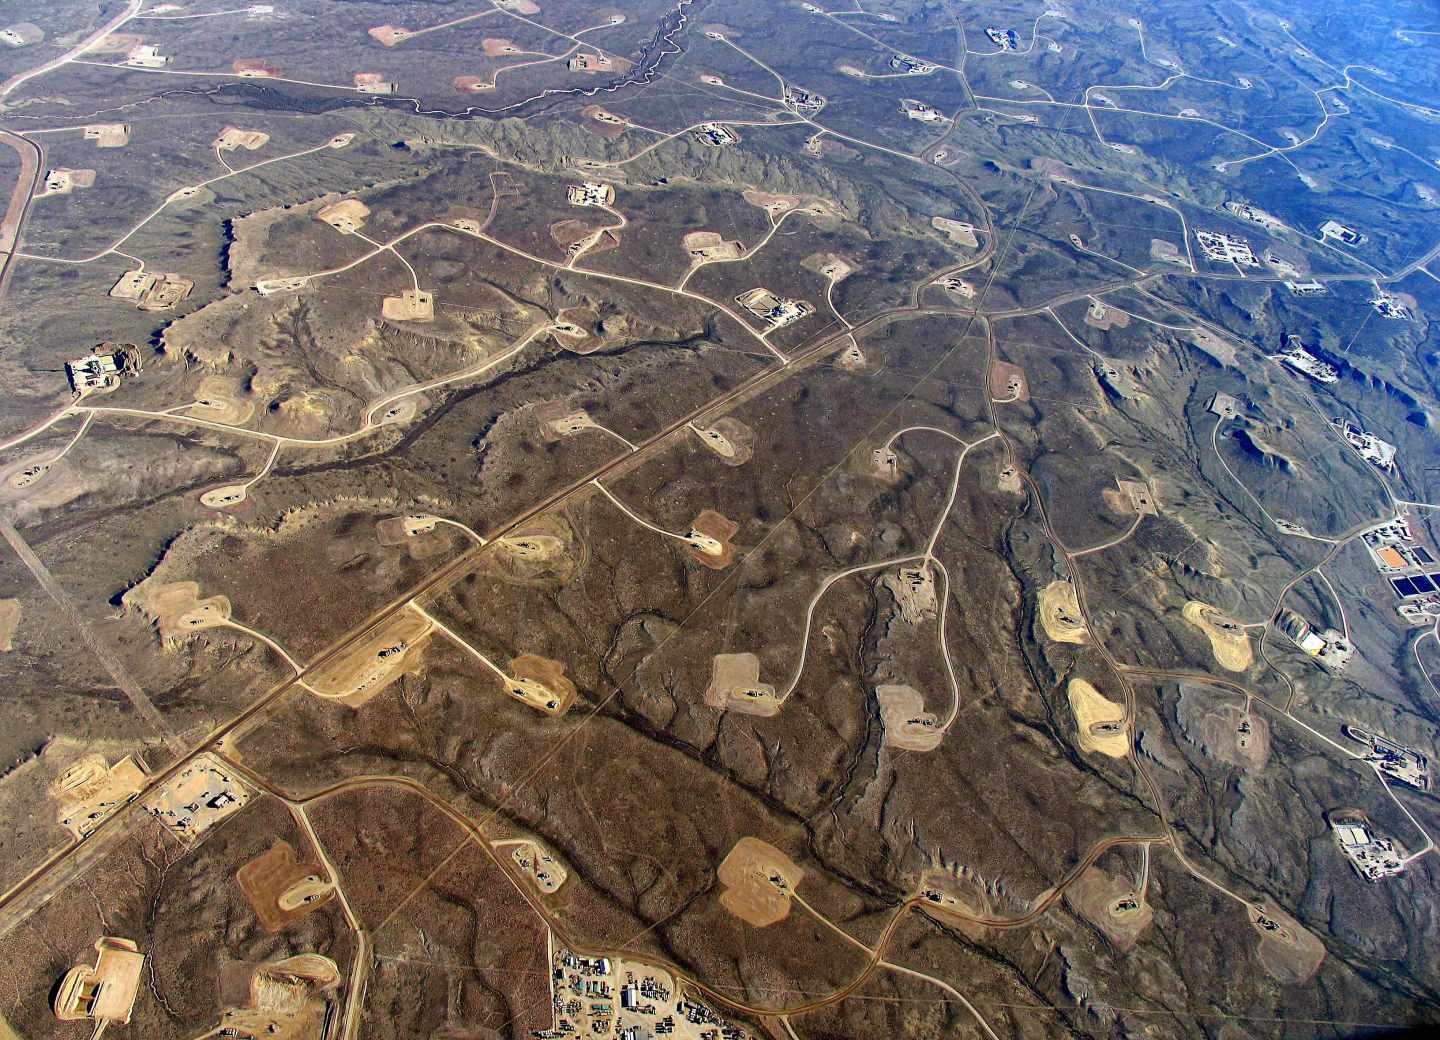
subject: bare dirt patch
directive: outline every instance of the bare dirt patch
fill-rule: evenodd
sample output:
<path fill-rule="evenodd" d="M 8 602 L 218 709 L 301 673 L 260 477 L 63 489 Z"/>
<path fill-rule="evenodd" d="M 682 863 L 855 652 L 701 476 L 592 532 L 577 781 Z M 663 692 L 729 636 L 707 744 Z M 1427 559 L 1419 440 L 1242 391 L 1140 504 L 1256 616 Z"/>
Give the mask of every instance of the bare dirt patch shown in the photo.
<path fill-rule="evenodd" d="M 751 205 L 765 209 L 772 219 L 792 210 L 800 210 L 811 216 L 826 218 L 841 219 L 844 215 L 837 205 L 830 201 L 817 196 L 783 193 L 772 193 L 749 189 L 742 192 L 742 198 Z"/>
<path fill-rule="evenodd" d="M 1183 334 L 1193 345 L 1225 366 L 1232 366 L 1236 363 L 1237 348 L 1219 336 L 1207 330 L 1201 329 L 1193 329 Z"/>
<path fill-rule="evenodd" d="M 382 317 L 387 320 L 401 322 L 428 322 L 434 320 L 434 297 L 432 293 L 422 290 L 411 289 L 402 291 L 398 297 L 385 297 L 382 302 Z"/>
<path fill-rule="evenodd" d="M 241 866 L 236 873 L 236 881 L 266 931 L 274 933 L 323 905 L 335 896 L 335 886 L 320 866 L 299 863 L 293 846 L 283 840 L 277 840 L 268 851 Z"/>
<path fill-rule="evenodd" d="M 48 794 L 56 803 L 56 819 L 77 841 L 88 834 L 114 811 L 134 798 L 146 783 L 150 771 L 138 756 L 125 756 L 110 766 L 102 754 L 92 753 L 78 759 L 56 778 L 49 787 Z"/>
<path fill-rule="evenodd" d="M 765 717 L 777 714 L 782 704 L 773 685 L 760 682 L 759 658 L 753 653 L 717 654 L 713 659 L 712 680 L 704 695 L 705 704 L 717 709 Z"/>
<path fill-rule="evenodd" d="M 478 93 L 494 89 L 494 84 L 489 78 L 472 75 L 461 75 L 455 77 L 453 81 L 454 88 L 461 93 Z"/>
<path fill-rule="evenodd" d="M 562 662 L 532 654 L 526 653 L 511 660 L 509 667 L 509 691 L 511 695 L 551 716 L 563 715 L 573 703 L 578 694 L 574 684 L 566 675 Z"/>
<path fill-rule="evenodd" d="M 1257 715 L 1247 714 L 1241 706 L 1231 704 L 1205 715 L 1199 722 L 1199 736 L 1205 751 L 1218 761 L 1250 771 L 1260 771 L 1268 762 L 1270 743 L 1270 728 L 1267 720 Z"/>
<path fill-rule="evenodd" d="M 376 523 L 377 543 L 386 547 L 404 546 L 412 559 L 426 559 L 443 553 L 450 547 L 450 540 L 439 529 L 439 519 L 433 515 L 417 513 L 383 519 Z"/>
<path fill-rule="evenodd" d="M 17 598 L 0 599 L 0 652 L 9 652 L 13 650 L 13 637 L 20 620 L 22 611 L 21 603 Z"/>
<path fill-rule="evenodd" d="M 1023 482 L 1019 470 L 1013 465 L 1006 465 L 997 472 L 996 485 L 999 490 L 1006 493 L 1017 494 L 1023 493 Z"/>
<path fill-rule="evenodd" d="M 612 140 L 622 135 L 630 125 L 630 120 L 626 117 L 611 112 L 599 105 L 592 105 L 582 109 L 582 124 L 586 130 L 608 140 Z"/>
<path fill-rule="evenodd" d="M 1014 364 L 996 360 L 991 370 L 990 391 L 993 400 L 1002 402 L 1019 401 L 1028 401 L 1030 396 L 1026 377 L 1023 369 Z"/>
<path fill-rule="evenodd" d="M 583 560 L 584 546 L 579 542 L 567 521 L 556 515 L 547 514 L 530 521 L 514 532 L 491 543 L 489 548 L 480 558 L 480 571 L 511 584 L 538 587 L 556 587 L 568 581 Z"/>
<path fill-rule="evenodd" d="M 1188 261 L 1173 242 L 1159 239 L 1152 239 L 1150 245 L 1150 255 L 1153 260 L 1172 263 L 1188 267 Z"/>
<path fill-rule="evenodd" d="M 803 879 L 804 871 L 782 852 L 757 838 L 747 836 L 740 839 L 718 867 L 717 877 L 723 888 L 720 898 L 721 905 L 735 916 L 756 927 L 765 927 L 785 919 L 790 913 L 793 893 Z"/>
<path fill-rule="evenodd" d="M 836 365 L 840 370 L 848 372 L 863 371 L 867 366 L 867 360 L 865 355 L 858 345 L 852 342 L 836 355 Z"/>
<path fill-rule="evenodd" d="M 552 852 L 532 839 L 521 839 L 513 842 L 511 856 L 523 877 L 544 895 L 552 895 L 564 885 L 569 876 L 568 869 Z M 494 844 L 497 849 L 505 847 L 499 842 Z"/>
<path fill-rule="evenodd" d="M 896 600 L 902 619 L 913 625 L 938 616 L 938 601 L 934 572 L 927 561 L 922 561 L 903 564 L 895 571 L 886 575 L 880 582 Z"/>
<path fill-rule="evenodd" d="M 370 213 L 369 207 L 359 199 L 344 199 L 324 206 L 315 213 L 316 218 L 344 233 L 351 233 L 364 227 L 365 219 Z"/>
<path fill-rule="evenodd" d="M 386 24 L 379 26 L 373 27 L 368 30 L 368 35 L 386 47 L 392 47 L 410 36 L 412 32 L 405 28 Z"/>
<path fill-rule="evenodd" d="M 737 260 L 744 254 L 744 245 L 737 240 L 725 240 L 720 233 L 711 231 L 696 231 L 685 234 L 682 239 L 682 246 L 694 260 L 709 261 Z"/>
<path fill-rule="evenodd" d="M 281 74 L 279 69 L 269 64 L 263 59 L 235 59 L 232 63 L 232 69 L 238 75 L 262 78 L 276 77 Z"/>
<path fill-rule="evenodd" d="M 970 223 L 937 216 L 931 219 L 932 227 L 943 234 L 954 244 L 969 248 L 977 248 L 979 244 L 975 227 Z"/>
<path fill-rule="evenodd" d="M 270 138 L 268 133 L 241 129 L 231 126 L 225 126 L 214 142 L 214 147 L 221 150 L 230 150 L 241 148 L 251 151 L 257 150 L 266 144 Z"/>
<path fill-rule="evenodd" d="M 520 53 L 521 50 L 511 39 L 488 37 L 482 40 L 482 48 L 485 55 L 491 57 Z"/>
<path fill-rule="evenodd" d="M 1148 483 L 1142 481 L 1121 479 L 1117 479 L 1117 489 L 1127 507 L 1127 511 L 1133 514 L 1158 516 L 1158 509 L 1152 491 Z"/>
<path fill-rule="evenodd" d="M 537 403 L 531 409 L 540 436 L 545 443 L 552 443 L 585 431 L 597 429 L 597 425 L 585 409 L 573 407 L 564 399 Z"/>
<path fill-rule="evenodd" d="M 701 443 L 716 454 L 728 466 L 739 466 L 749 461 L 753 454 L 754 432 L 738 419 L 723 416 L 708 427 L 696 427 L 695 431 Z"/>
<path fill-rule="evenodd" d="M 985 938 L 991 929 L 974 921 L 973 918 L 990 916 L 993 912 L 993 906 L 984 885 L 969 873 L 933 868 L 922 874 L 918 890 L 926 908 L 938 912 L 954 921 L 960 932 L 975 942 Z"/>
<path fill-rule="evenodd" d="M 802 260 L 801 266 L 837 284 L 845 279 L 856 270 L 856 264 L 833 253 L 814 253 Z"/>
<path fill-rule="evenodd" d="M 739 529 L 739 524 L 713 510 L 708 509 L 701 512 L 691 524 L 691 536 L 700 535 L 705 539 L 704 548 L 693 544 L 687 547 L 687 552 L 692 559 L 710 569 L 719 570 L 729 566 L 734 560 L 736 549 L 730 540 Z"/>
<path fill-rule="evenodd" d="M 924 696 L 909 685 L 886 685 L 877 687 L 875 692 L 884 731 L 884 744 L 918 752 L 931 751 L 941 743 L 943 736 L 934 713 L 924 710 Z"/>
<path fill-rule="evenodd" d="M 1113 758 L 1124 758 L 1128 753 L 1130 740 L 1125 707 L 1104 697 L 1089 681 L 1076 677 L 1067 685 L 1067 696 L 1077 724 L 1077 740 L 1082 751 L 1097 752 Z"/>
<path fill-rule="evenodd" d="M 207 375 L 202 380 L 196 394 L 196 403 L 187 410 L 194 417 L 226 425 L 239 426 L 248 421 L 254 412 L 254 402 L 243 400 L 243 393 L 237 380 L 215 375 Z"/>
<path fill-rule="evenodd" d="M 1103 331 L 1107 331 L 1113 328 L 1124 328 L 1130 325 L 1130 315 L 1098 300 L 1092 300 L 1084 318 L 1085 324 L 1092 327 Z"/>
<path fill-rule="evenodd" d="M 1088 643 L 1088 633 L 1079 608 L 1077 595 L 1073 583 L 1064 579 L 1059 579 L 1047 585 L 1040 595 L 1039 612 L 1042 626 L 1048 637 L 1060 643 L 1083 644 Z"/>
<path fill-rule="evenodd" d="M 1153 910 L 1141 899 L 1132 882 L 1109 874 L 1092 864 L 1065 891 L 1065 900 L 1080 916 L 1095 926 L 1118 951 L 1122 953 L 1130 949 L 1153 918 Z"/>
<path fill-rule="evenodd" d="M 1191 600 L 1182 607 L 1182 616 L 1190 623 L 1201 629 L 1209 640 L 1214 657 L 1221 667 L 1233 672 L 1243 672 L 1249 668 L 1253 660 L 1253 649 L 1246 631 L 1239 623 L 1214 607 L 1199 601 Z"/>
<path fill-rule="evenodd" d="M 377 695 L 405 672 L 418 666 L 431 634 L 431 623 L 413 610 L 401 610 L 393 614 L 340 653 L 306 676 L 306 682 L 311 691 L 322 698 L 337 700 L 351 708 L 358 708 Z"/>
<path fill-rule="evenodd" d="M 97 148 L 117 148 L 126 146 L 130 140 L 131 130 L 129 124 L 119 123 L 95 124 L 85 127 L 83 134 L 85 139 L 95 141 Z"/>
<path fill-rule="evenodd" d="M 1247 907 L 1249 920 L 1260 936 L 1258 957 L 1263 967 L 1274 977 L 1286 984 L 1300 984 L 1308 982 L 1317 972 L 1326 955 L 1325 947 L 1319 938 L 1304 928 L 1282 909 L 1270 903 Z"/>
<path fill-rule="evenodd" d="M 552 240 L 559 246 L 567 251 L 579 244 L 599 230 L 599 226 L 591 225 L 582 220 L 575 218 L 567 218 L 553 222 L 549 227 L 549 233 Z"/>
<path fill-rule="evenodd" d="M 127 591 L 122 597 L 122 605 L 128 610 L 135 610 L 157 627 L 162 642 L 167 649 L 174 649 L 192 633 L 225 625 L 230 616 L 231 606 L 227 596 L 201 598 L 198 583 L 191 581 L 157 583 L 149 579 Z"/>

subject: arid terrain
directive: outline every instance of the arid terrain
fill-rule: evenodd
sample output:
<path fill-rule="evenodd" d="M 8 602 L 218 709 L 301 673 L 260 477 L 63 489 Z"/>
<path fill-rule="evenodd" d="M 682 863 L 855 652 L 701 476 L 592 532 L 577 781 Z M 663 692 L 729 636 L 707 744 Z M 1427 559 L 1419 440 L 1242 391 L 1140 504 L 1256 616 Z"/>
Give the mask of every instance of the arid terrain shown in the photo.
<path fill-rule="evenodd" d="M 1415 2 L 809 0 L 363 0 L 61 0 L 10 6 L 0 40 L 0 939 L 0 1039 L 752 1040 L 1340 1037 L 1424 1033 L 1440 1024 L 1440 814 L 1430 762 L 1440 732 L 1440 9 Z"/>

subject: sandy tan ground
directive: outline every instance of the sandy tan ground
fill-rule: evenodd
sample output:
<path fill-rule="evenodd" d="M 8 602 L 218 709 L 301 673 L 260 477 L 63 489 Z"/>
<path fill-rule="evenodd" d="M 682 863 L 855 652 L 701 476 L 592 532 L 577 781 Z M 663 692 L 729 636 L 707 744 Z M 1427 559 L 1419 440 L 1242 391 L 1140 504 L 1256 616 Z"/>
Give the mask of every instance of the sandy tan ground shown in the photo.
<path fill-rule="evenodd" d="M 404 672 L 418 665 L 430 637 L 431 623 L 414 611 L 402 610 L 397 612 L 306 677 L 307 686 L 320 697 L 337 700 L 353 708 L 358 708 L 377 695 Z"/>
<path fill-rule="evenodd" d="M 773 685 L 759 682 L 759 659 L 754 653 L 718 654 L 713 659 L 712 679 L 704 698 L 707 705 L 718 709 L 765 717 L 776 715 L 782 705 Z"/>
<path fill-rule="evenodd" d="M 194 281 L 176 273 L 157 273 L 154 280 L 141 296 L 137 305 L 140 309 L 150 311 L 160 311 L 169 310 L 188 297 L 193 289 Z"/>
<path fill-rule="evenodd" d="M 1125 719 L 1125 707 L 1106 698 L 1087 680 L 1075 677 L 1067 685 L 1067 696 L 1077 724 L 1077 740 L 1082 751 L 1093 751 L 1115 758 L 1124 758 L 1129 751 L 1130 738 Z"/>
<path fill-rule="evenodd" d="M 743 243 L 735 240 L 726 241 L 720 233 L 711 231 L 696 231 L 685 234 L 682 239 L 682 246 L 692 258 L 709 261 L 734 260 L 743 255 L 744 249 Z"/>
<path fill-rule="evenodd" d="M 549 233 L 552 240 L 563 249 L 569 250 L 596 232 L 602 225 L 588 223 L 578 218 L 566 218 L 553 222 L 549 227 Z"/>
<path fill-rule="evenodd" d="M 232 63 L 232 69 L 237 74 L 260 77 L 274 77 L 281 75 L 281 70 L 268 64 L 264 59 L 235 59 Z"/>
<path fill-rule="evenodd" d="M 94 140 L 97 148 L 116 148 L 126 146 L 129 142 L 131 134 L 131 129 L 128 124 L 120 123 L 111 123 L 107 124 L 95 124 L 85 127 L 84 138 Z"/>
<path fill-rule="evenodd" d="M 801 266 L 835 283 L 845 280 L 857 268 L 854 263 L 833 253 L 813 253 L 801 261 Z"/>
<path fill-rule="evenodd" d="M 1087 310 L 1084 321 L 1087 325 L 1102 330 L 1128 327 L 1130 323 L 1130 316 L 1126 313 L 1109 306 L 1099 301 L 1092 301 Z"/>
<path fill-rule="evenodd" d="M 1039 610 L 1041 623 L 1048 637 L 1058 642 L 1076 644 L 1088 643 L 1088 633 L 1080 613 L 1076 592 L 1072 583 L 1064 578 L 1051 583 L 1041 592 Z"/>
<path fill-rule="evenodd" d="M 453 86 L 460 93 L 477 93 L 494 89 L 494 83 L 487 77 L 468 75 L 463 75 L 454 77 Z"/>
<path fill-rule="evenodd" d="M 836 355 L 836 366 L 843 371 L 851 372 L 864 370 L 867 366 L 866 356 L 857 344 L 851 343 Z"/>
<path fill-rule="evenodd" d="M 56 803 L 56 819 L 77 840 L 85 836 L 116 809 L 130 800 L 143 788 L 149 773 L 142 759 L 136 756 L 124 756 L 110 766 L 102 754 L 92 753 L 81 757 L 62 772 L 49 787 L 48 794 Z"/>
<path fill-rule="evenodd" d="M 1219 336 L 1207 330 L 1196 329 L 1180 334 L 1201 350 L 1213 357 L 1223 365 L 1232 366 L 1236 363 L 1237 348 Z"/>
<path fill-rule="evenodd" d="M 482 40 L 482 50 L 486 56 L 492 57 L 517 53 L 520 49 L 509 38 L 501 38 L 487 37 Z"/>
<path fill-rule="evenodd" d="M 208 830 L 245 807 L 253 793 L 230 767 L 208 752 L 190 759 L 184 767 L 141 802 L 143 808 L 164 826 L 169 833 L 188 848 L 198 844 Z"/>
<path fill-rule="evenodd" d="M 997 489 L 1005 493 L 1018 494 L 1023 493 L 1024 486 L 1018 469 L 1013 465 L 1007 464 L 999 469 L 996 476 L 996 483 Z"/>
<path fill-rule="evenodd" d="M 772 193 L 748 189 L 742 192 L 742 198 L 749 204 L 766 210 L 772 218 L 798 208 L 813 216 L 840 218 L 843 214 L 834 203 L 816 196 L 784 193 Z"/>
<path fill-rule="evenodd" d="M 509 694 L 550 716 L 562 716 L 573 703 L 577 695 L 575 684 L 565 675 L 564 665 L 559 661 L 527 653 L 514 658 L 509 664 Z"/>
<path fill-rule="evenodd" d="M 148 580 L 127 591 L 122 597 L 122 605 L 128 610 L 137 610 L 157 628 L 162 641 L 167 649 L 174 649 L 191 633 L 223 626 L 230 616 L 231 606 L 227 597 L 221 596 L 202 598 L 197 582 L 185 581 L 156 584 Z"/>
<path fill-rule="evenodd" d="M 385 297 L 382 302 L 382 317 L 391 321 L 428 322 L 434 319 L 434 295 L 426 290 L 402 290 L 398 297 Z"/>
<path fill-rule="evenodd" d="M 1129 950 L 1153 920 L 1153 911 L 1139 896 L 1132 881 L 1110 875 L 1093 864 L 1083 872 L 1065 892 L 1065 900 L 1080 916 L 1095 926 L 1120 953 Z"/>
<path fill-rule="evenodd" d="M 924 752 L 932 750 L 941 743 L 943 736 L 934 713 L 924 710 L 924 696 L 909 685 L 884 685 L 876 688 L 876 697 L 880 711 L 885 744 L 913 751 Z"/>
<path fill-rule="evenodd" d="M 998 401 L 1029 401 L 1028 381 L 1022 368 L 1014 364 L 996 360 L 991 370 L 990 391 L 992 398 Z"/>
<path fill-rule="evenodd" d="M 720 543 L 720 552 L 710 553 L 694 546 L 689 546 L 686 550 L 690 557 L 707 568 L 719 570 L 729 566 L 734 560 L 737 548 L 729 541 L 739 529 L 739 524 L 715 511 L 707 509 L 701 512 L 692 523 L 691 531 L 708 537 Z"/>
<path fill-rule="evenodd" d="M 386 24 L 379 26 L 373 27 L 368 30 L 368 35 L 386 47 L 392 47 L 410 36 L 410 30 L 405 28 Z"/>
<path fill-rule="evenodd" d="M 1218 761 L 1250 771 L 1260 771 L 1268 762 L 1270 742 L 1270 728 L 1267 720 L 1256 714 L 1247 715 L 1241 706 L 1230 704 L 1206 715 L 1200 720 L 1199 737 L 1206 751 Z"/>
<path fill-rule="evenodd" d="M 516 531 L 492 543 L 492 550 L 481 556 L 481 571 L 510 584 L 537 587 L 555 587 L 567 581 L 586 557 L 587 550 L 583 542 L 579 541 L 566 520 L 558 515 L 548 514 L 529 521 Z"/>
<path fill-rule="evenodd" d="M 616 139 L 626 131 L 631 121 L 627 118 L 611 112 L 601 106 L 592 105 L 582 109 L 583 125 L 586 130 L 608 140 Z"/>
<path fill-rule="evenodd" d="M 544 442 L 551 443 L 587 430 L 596 429 L 596 425 L 585 409 L 572 407 L 565 399 L 541 402 L 532 406 L 532 412 L 539 434 Z"/>
<path fill-rule="evenodd" d="M 1279 907 L 1267 903 L 1247 908 L 1250 922 L 1260 936 L 1258 958 L 1267 971 L 1282 982 L 1294 985 L 1306 983 L 1316 974 L 1327 953 L 1322 942 Z"/>
<path fill-rule="evenodd" d="M 342 231 L 354 231 L 363 227 L 365 218 L 370 214 L 369 208 L 360 199 L 344 199 L 323 207 L 316 212 L 316 218 Z"/>
<path fill-rule="evenodd" d="M 1182 616 L 1192 624 L 1201 629 L 1209 639 L 1213 655 L 1220 666 L 1232 672 L 1244 672 L 1253 662 L 1253 649 L 1246 631 L 1237 622 L 1225 615 L 1216 608 L 1202 602 L 1193 600 L 1186 603 L 1182 609 Z"/>
<path fill-rule="evenodd" d="M 335 886 L 320 866 L 299 863 L 293 846 L 282 840 L 277 840 L 270 849 L 255 859 L 244 864 L 237 870 L 236 880 L 266 931 L 274 933 L 328 902 L 335 894 Z"/>
<path fill-rule="evenodd" d="M 450 543 L 447 534 L 439 531 L 439 519 L 433 515 L 416 513 L 387 518 L 376 523 L 376 535 L 378 544 L 389 547 L 403 546 L 411 557 L 417 559 L 429 558 L 444 552 Z"/>
<path fill-rule="evenodd" d="M 723 416 L 708 427 L 697 427 L 698 439 L 728 466 L 739 466 L 749 461 L 753 454 L 754 432 L 738 419 Z"/>
<path fill-rule="evenodd" d="M 521 839 L 513 845 L 511 856 L 523 876 L 544 895 L 555 894 L 569 878 L 569 871 L 552 852 L 532 839 Z"/>
<path fill-rule="evenodd" d="M 196 394 L 196 404 L 187 410 L 190 415 L 210 421 L 235 426 L 243 425 L 254 413 L 254 402 L 244 400 L 238 380 L 216 375 L 207 375 L 202 380 Z"/>
<path fill-rule="evenodd" d="M 1158 510 L 1153 493 L 1149 485 L 1143 481 L 1121 479 L 1117 479 L 1118 490 L 1125 498 L 1134 514 L 1158 516 Z"/>
<path fill-rule="evenodd" d="M 254 151 L 264 146 L 270 139 L 269 134 L 264 132 L 246 130 L 226 125 L 214 142 L 215 147 L 222 150 L 230 150 L 239 148 Z"/>
<path fill-rule="evenodd" d="M 21 618 L 22 608 L 19 600 L 12 598 L 0 599 L 0 652 L 9 652 L 13 650 L 13 640 L 14 634 Z"/>
<path fill-rule="evenodd" d="M 766 927 L 787 917 L 791 908 L 791 896 L 803 879 L 804 871 L 779 850 L 757 838 L 747 836 L 739 840 L 719 866 L 716 877 L 724 887 L 719 900 L 726 910 L 755 927 Z"/>
<path fill-rule="evenodd" d="M 926 908 L 937 912 L 948 923 L 973 941 L 982 941 L 992 930 L 967 919 L 948 915 L 986 916 L 993 912 L 993 906 L 983 884 L 970 875 L 932 867 L 921 876 L 918 890 Z"/>
<path fill-rule="evenodd" d="M 881 582 L 895 599 L 903 619 L 913 625 L 938 615 L 937 589 L 934 572 L 927 562 L 922 561 L 917 563 L 903 564 L 895 571 L 888 573 Z"/>
<path fill-rule="evenodd" d="M 248 1001 L 244 1005 L 227 1007 L 221 1014 L 221 1024 L 215 1031 L 227 1036 L 247 1036 L 273 1038 L 277 1040 L 297 1040 L 318 1035 L 324 1027 L 330 1002 L 326 995 L 340 983 L 340 971 L 332 959 L 316 954 L 302 954 L 255 966 L 249 985 Z"/>
<path fill-rule="evenodd" d="M 931 218 L 931 224 L 934 229 L 946 235 L 952 243 L 969 248 L 975 248 L 980 245 L 973 226 L 967 222 L 959 221 L 948 218 L 936 216 Z"/>

